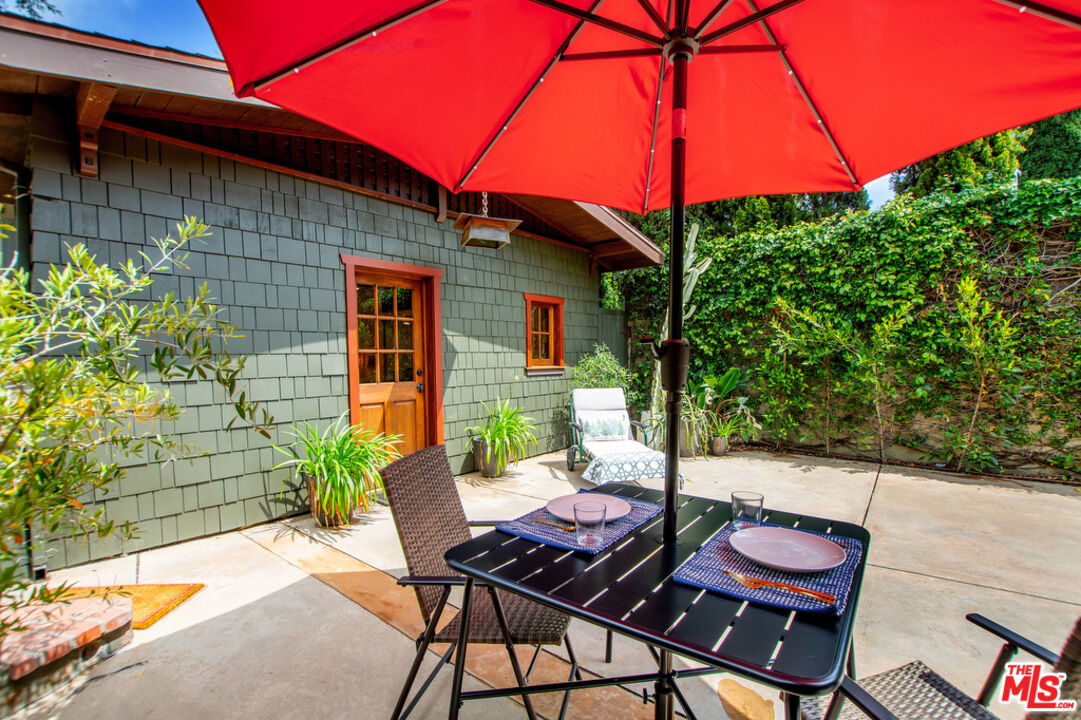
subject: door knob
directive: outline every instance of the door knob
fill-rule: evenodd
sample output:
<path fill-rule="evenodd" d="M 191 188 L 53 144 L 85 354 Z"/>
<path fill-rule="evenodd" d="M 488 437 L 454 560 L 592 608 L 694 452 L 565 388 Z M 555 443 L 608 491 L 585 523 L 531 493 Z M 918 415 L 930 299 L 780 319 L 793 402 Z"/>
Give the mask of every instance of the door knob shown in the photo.
<path fill-rule="evenodd" d="M 421 392 L 425 390 L 425 387 L 423 383 L 418 383 L 416 387 L 417 391 L 421 391 Z"/>

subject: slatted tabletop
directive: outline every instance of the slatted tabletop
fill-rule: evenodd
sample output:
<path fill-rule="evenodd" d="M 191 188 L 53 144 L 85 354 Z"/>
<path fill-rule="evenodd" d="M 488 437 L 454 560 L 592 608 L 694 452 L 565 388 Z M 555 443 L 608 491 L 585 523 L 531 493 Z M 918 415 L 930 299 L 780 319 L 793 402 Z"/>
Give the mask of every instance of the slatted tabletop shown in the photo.
<path fill-rule="evenodd" d="M 843 614 L 794 612 L 751 604 L 728 596 L 679 584 L 671 578 L 677 569 L 731 518 L 729 502 L 680 494 L 677 546 L 661 545 L 662 521 L 660 514 L 596 557 L 564 550 L 494 531 L 452 548 L 445 556 L 448 566 L 469 577 L 530 598 L 584 620 L 710 665 L 748 677 L 797 695 L 819 695 L 833 690 L 841 679 L 866 561 L 870 534 L 859 525 L 766 509 L 766 522 L 860 539 L 865 549 L 853 580 L 850 602 Z M 662 492 L 630 485 L 607 484 L 604 493 L 663 503 Z"/>

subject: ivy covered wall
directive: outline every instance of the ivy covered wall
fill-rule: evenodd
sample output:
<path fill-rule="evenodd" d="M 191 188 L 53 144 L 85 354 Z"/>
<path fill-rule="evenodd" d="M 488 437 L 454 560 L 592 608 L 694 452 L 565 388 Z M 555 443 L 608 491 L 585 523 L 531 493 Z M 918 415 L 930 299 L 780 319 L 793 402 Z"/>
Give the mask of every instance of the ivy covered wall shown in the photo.
<path fill-rule="evenodd" d="M 834 451 L 892 455 L 934 461 L 965 469 L 1028 469 L 1068 476 L 1081 476 L 1081 364 L 1081 178 L 980 186 L 957 193 L 938 193 L 916 200 L 903 195 L 878 211 L 848 213 L 817 223 L 798 224 L 773 232 L 699 238 L 698 253 L 714 257 L 711 269 L 700 279 L 693 300 L 699 309 L 685 330 L 692 347 L 692 376 L 709 375 L 733 365 L 752 371 L 749 390 L 768 439 L 790 445 L 810 445 Z M 634 335 L 655 334 L 663 317 L 664 275 L 655 269 L 637 272 L 623 284 L 628 313 Z M 647 382 L 648 363 L 635 358 L 640 382 Z"/>

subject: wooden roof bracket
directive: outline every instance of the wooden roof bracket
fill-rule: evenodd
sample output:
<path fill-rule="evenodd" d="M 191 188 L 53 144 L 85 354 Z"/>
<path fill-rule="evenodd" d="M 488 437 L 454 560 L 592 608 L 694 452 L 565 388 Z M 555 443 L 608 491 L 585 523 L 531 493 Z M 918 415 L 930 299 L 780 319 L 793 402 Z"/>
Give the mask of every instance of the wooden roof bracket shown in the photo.
<path fill-rule="evenodd" d="M 79 173 L 85 176 L 96 178 L 99 174 L 98 141 L 98 131 L 117 91 L 117 86 L 94 82 L 82 82 L 79 88 L 76 99 L 76 125 L 78 133 Z"/>

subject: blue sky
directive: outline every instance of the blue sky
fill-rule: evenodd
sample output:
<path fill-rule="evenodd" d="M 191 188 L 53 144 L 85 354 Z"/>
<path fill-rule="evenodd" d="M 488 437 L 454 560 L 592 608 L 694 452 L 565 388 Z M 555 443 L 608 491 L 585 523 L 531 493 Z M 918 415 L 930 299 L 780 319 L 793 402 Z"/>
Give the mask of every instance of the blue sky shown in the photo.
<path fill-rule="evenodd" d="M 208 25 L 195 0 L 52 0 L 62 13 L 59 17 L 50 15 L 46 20 L 83 30 L 97 32 L 124 39 L 130 39 L 153 45 L 164 46 L 219 58 L 221 56 Z M 889 188 L 889 175 L 870 182 L 866 186 L 873 207 L 879 207 L 894 195 Z"/>
<path fill-rule="evenodd" d="M 221 56 L 208 25 L 195 0 L 52 0 L 53 4 L 62 11 L 60 16 L 46 15 L 45 20 L 84 30 L 102 33 L 115 37 L 217 57 Z"/>

